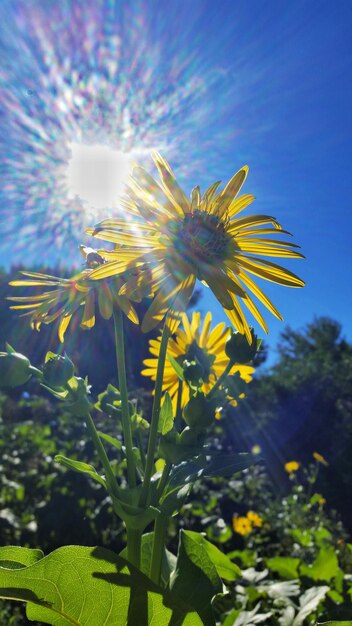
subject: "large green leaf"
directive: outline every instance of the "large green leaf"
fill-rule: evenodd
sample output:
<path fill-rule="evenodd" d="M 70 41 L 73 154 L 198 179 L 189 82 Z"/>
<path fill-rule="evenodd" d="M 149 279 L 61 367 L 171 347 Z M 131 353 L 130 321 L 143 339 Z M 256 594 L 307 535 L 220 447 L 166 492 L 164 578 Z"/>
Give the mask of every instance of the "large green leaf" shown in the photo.
<path fill-rule="evenodd" d="M 126 560 L 103 548 L 90 548 L 78 546 L 68 546 L 59 549 L 26 568 L 16 570 L 0 569 L 0 597 L 27 603 L 27 615 L 30 620 L 60 626 L 152 626 L 188 626 L 201 626 L 202 622 L 194 611 L 185 617 L 172 608 L 165 606 L 160 589 L 138 570 L 129 564 Z"/>
<path fill-rule="evenodd" d="M 99 475 L 96 469 L 92 465 L 65 457 L 64 455 L 55 455 L 55 461 L 74 471 L 86 474 L 106 488 L 106 483 L 103 477 Z"/>
<path fill-rule="evenodd" d="M 190 461 L 181 463 L 173 468 L 167 485 L 166 492 L 171 491 L 183 484 L 194 482 L 202 477 L 212 478 L 221 476 L 226 477 L 243 470 L 247 468 L 251 465 L 258 462 L 258 456 L 248 453 L 240 453 L 228 455 L 215 455 L 208 461 L 204 455 Z"/>
<path fill-rule="evenodd" d="M 23 547 L 15 546 L 9 546 L 5 547 L 0 547 L 0 567 L 10 569 L 19 569 L 30 565 L 43 558 L 43 552 L 38 549 L 32 549 Z"/>
<path fill-rule="evenodd" d="M 190 611 L 197 611 L 201 617 L 205 626 L 215 626 L 215 621 L 211 605 L 212 600 L 214 596 L 222 591 L 222 583 L 215 566 L 201 541 L 195 540 L 192 532 L 180 530 L 180 536 L 179 549 L 177 558 L 176 569 L 171 575 L 169 587 L 169 593 L 166 597 L 167 605 L 185 612 Z"/>
<path fill-rule="evenodd" d="M 222 552 L 213 544 L 205 539 L 203 534 L 191 531 L 184 531 L 186 535 L 203 548 L 211 560 L 216 569 L 217 572 L 220 577 L 229 581 L 235 581 L 241 574 L 241 569 L 235 564 Z"/>
<path fill-rule="evenodd" d="M 319 580 L 328 582 L 338 574 L 339 568 L 337 555 L 333 546 L 327 546 L 320 549 L 319 553 L 312 565 L 301 564 L 299 572 L 301 576 L 306 576 L 314 580 Z"/>
<path fill-rule="evenodd" d="M 239 454 L 224 455 L 222 454 L 214 457 L 204 469 L 203 474 L 204 477 L 217 477 L 215 476 L 227 477 L 237 472 L 242 471 L 252 465 L 258 463 L 261 459 L 256 455 L 248 453 L 237 453 Z"/>
<path fill-rule="evenodd" d="M 266 564 L 269 569 L 274 572 L 278 573 L 280 577 L 290 580 L 290 579 L 294 579 L 299 577 L 298 571 L 298 567 L 300 563 L 300 559 L 292 557 L 283 557 L 277 556 L 266 560 Z"/>
<path fill-rule="evenodd" d="M 173 415 L 173 409 L 170 395 L 167 391 L 164 396 L 164 400 L 160 410 L 159 420 L 158 427 L 158 432 L 165 436 L 172 428 L 174 420 Z"/>

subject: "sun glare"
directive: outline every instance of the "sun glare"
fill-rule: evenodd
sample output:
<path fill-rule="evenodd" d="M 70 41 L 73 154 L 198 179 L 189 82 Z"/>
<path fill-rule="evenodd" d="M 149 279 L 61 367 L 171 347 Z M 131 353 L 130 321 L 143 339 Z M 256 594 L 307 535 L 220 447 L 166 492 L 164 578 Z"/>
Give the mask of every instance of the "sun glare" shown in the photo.
<path fill-rule="evenodd" d="M 123 190 L 126 179 L 130 170 L 130 155 L 113 149 L 108 146 L 102 144 L 86 145 L 88 144 L 71 143 L 70 148 L 72 155 L 68 165 L 67 174 L 68 196 L 72 198 L 79 196 L 83 202 L 94 208 L 99 209 L 115 207 Z"/>

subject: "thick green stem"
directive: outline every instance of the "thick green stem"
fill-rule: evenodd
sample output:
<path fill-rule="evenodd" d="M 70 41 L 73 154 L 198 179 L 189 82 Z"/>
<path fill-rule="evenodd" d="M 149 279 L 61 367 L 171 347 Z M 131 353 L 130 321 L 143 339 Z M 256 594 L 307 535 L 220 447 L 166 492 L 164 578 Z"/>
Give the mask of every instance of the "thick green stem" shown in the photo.
<path fill-rule="evenodd" d="M 122 311 L 118 308 L 114 310 L 114 317 L 115 339 L 119 389 L 121 396 L 121 402 L 122 422 L 124 441 L 126 452 L 127 468 L 128 482 L 130 487 L 136 487 L 136 477 L 135 462 L 133 452 L 132 430 L 128 402 L 128 397 L 125 360 L 123 317 Z"/>
<path fill-rule="evenodd" d="M 140 567 L 141 542 L 141 531 L 136 529 L 132 529 L 127 527 L 127 549 L 128 559 L 131 564 L 138 568 Z"/>
<path fill-rule="evenodd" d="M 107 455 L 104 447 L 98 434 L 93 420 L 89 412 L 86 412 L 85 419 L 88 431 L 97 451 L 99 458 L 103 466 L 105 473 L 106 479 L 110 492 L 114 495 L 118 495 L 118 487 L 116 479 L 113 472 Z"/>
<path fill-rule="evenodd" d="M 157 440 L 159 419 L 164 369 L 165 364 L 168 340 L 170 335 L 170 333 L 166 323 L 165 322 L 163 330 L 158 360 L 156 380 L 151 422 L 149 436 L 144 480 L 140 500 L 140 506 L 144 508 L 147 502 L 150 483 L 154 465 L 154 459 Z"/>
<path fill-rule="evenodd" d="M 209 394 L 209 398 L 213 396 L 222 383 L 229 373 L 232 368 L 235 362 L 231 361 L 230 360 L 224 371 L 220 376 L 214 385 Z"/>
<path fill-rule="evenodd" d="M 160 585 L 162 559 L 165 547 L 165 540 L 167 528 L 168 521 L 168 517 L 160 513 L 155 520 L 154 531 L 154 536 L 153 543 L 151 564 L 150 571 L 150 577 L 156 584 Z"/>

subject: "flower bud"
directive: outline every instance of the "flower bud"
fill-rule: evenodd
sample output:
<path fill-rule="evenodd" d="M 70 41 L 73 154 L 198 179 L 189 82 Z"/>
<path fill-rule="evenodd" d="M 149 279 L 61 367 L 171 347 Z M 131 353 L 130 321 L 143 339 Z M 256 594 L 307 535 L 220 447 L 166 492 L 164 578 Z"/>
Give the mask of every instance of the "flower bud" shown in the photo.
<path fill-rule="evenodd" d="M 225 345 L 225 352 L 227 356 L 233 363 L 246 364 L 253 360 L 258 348 L 258 340 L 252 328 L 251 330 L 252 342 L 250 345 L 245 335 L 238 332 L 232 332 Z"/>
<path fill-rule="evenodd" d="M 46 356 L 46 361 L 43 367 L 43 383 L 54 389 L 65 387 L 67 383 L 74 375 L 74 365 L 67 355 L 62 356 L 49 352 Z"/>
<path fill-rule="evenodd" d="M 31 371 L 30 369 L 31 365 L 29 359 L 23 355 L 14 351 L 9 351 L 4 353 L 0 353 L 0 386 L 9 387 L 14 387 L 19 386 L 27 382 L 31 376 Z"/>
<path fill-rule="evenodd" d="M 114 385 L 109 384 L 106 390 L 98 395 L 98 401 L 95 406 L 98 409 L 102 411 L 108 415 L 114 415 L 117 417 L 121 417 L 121 396 L 119 390 L 113 386 Z M 130 406 L 130 411 L 132 407 L 132 415 L 134 412 L 134 407 Z"/>
<path fill-rule="evenodd" d="M 191 386 L 198 387 L 202 384 L 202 380 L 204 375 L 204 369 L 198 362 L 185 360 L 183 363 L 183 373 L 185 381 Z"/>
<path fill-rule="evenodd" d="M 185 406 L 183 410 L 183 419 L 190 428 L 202 429 L 208 427 L 215 418 L 216 406 L 216 402 L 214 399 L 210 400 L 202 393 L 198 393 L 198 394 L 190 398 L 189 402 Z"/>

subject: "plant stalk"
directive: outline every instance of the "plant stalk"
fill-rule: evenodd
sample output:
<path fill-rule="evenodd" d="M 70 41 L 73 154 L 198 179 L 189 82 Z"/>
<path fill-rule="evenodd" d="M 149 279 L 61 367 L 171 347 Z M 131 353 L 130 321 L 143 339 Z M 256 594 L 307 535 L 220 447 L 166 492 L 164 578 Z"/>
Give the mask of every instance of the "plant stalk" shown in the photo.
<path fill-rule="evenodd" d="M 118 485 L 116 479 L 111 467 L 109 460 L 104 447 L 100 438 L 98 434 L 93 420 L 89 412 L 85 413 L 85 419 L 88 431 L 97 451 L 100 460 L 103 466 L 105 473 L 107 484 L 110 490 L 113 495 L 118 495 Z"/>
<path fill-rule="evenodd" d="M 165 540 L 167 528 L 168 521 L 168 517 L 160 513 L 157 517 L 155 521 L 154 530 L 154 537 L 153 542 L 151 563 L 150 572 L 150 577 L 156 584 L 160 585 L 162 559 L 165 547 Z"/>
<path fill-rule="evenodd" d="M 136 487 L 136 471 L 133 450 L 132 432 L 128 402 L 128 397 L 126 373 L 124 339 L 123 318 L 122 311 L 118 308 L 114 308 L 114 325 L 115 335 L 116 355 L 118 375 L 119 390 L 121 395 L 121 402 L 122 422 L 124 441 L 126 452 L 127 468 L 128 482 L 130 487 Z"/>
<path fill-rule="evenodd" d="M 154 459 L 157 441 L 160 407 L 162 392 L 163 377 L 168 341 L 170 334 L 169 329 L 165 321 L 162 335 L 158 361 L 154 398 L 153 403 L 152 414 L 148 444 L 145 473 L 139 506 L 145 507 L 148 499 L 148 495 L 151 478 L 154 465 Z"/>
<path fill-rule="evenodd" d="M 141 541 L 141 531 L 139 530 L 126 527 L 127 533 L 127 553 L 129 562 L 136 567 L 140 568 Z"/>

